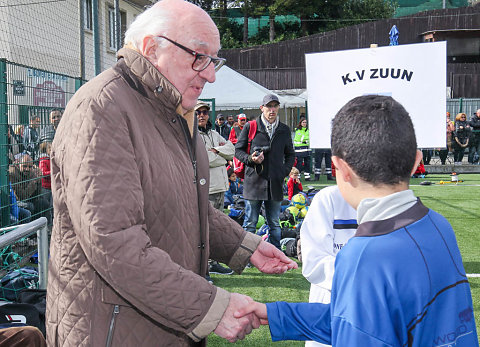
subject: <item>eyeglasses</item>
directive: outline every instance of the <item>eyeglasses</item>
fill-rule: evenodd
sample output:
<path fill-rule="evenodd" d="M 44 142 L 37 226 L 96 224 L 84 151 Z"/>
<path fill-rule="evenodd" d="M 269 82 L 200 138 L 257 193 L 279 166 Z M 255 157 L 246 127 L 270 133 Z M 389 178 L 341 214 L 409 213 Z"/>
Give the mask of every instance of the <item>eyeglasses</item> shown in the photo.
<path fill-rule="evenodd" d="M 223 118 L 218 118 L 218 121 L 225 121 L 225 119 Z"/>
<path fill-rule="evenodd" d="M 207 115 L 208 115 L 209 111 L 207 110 L 197 110 L 196 113 L 198 115 L 202 115 L 200 114 Z"/>
<path fill-rule="evenodd" d="M 207 68 L 211 62 L 213 62 L 215 71 L 217 71 L 225 64 L 226 60 L 223 58 L 213 57 L 205 54 L 199 53 L 180 44 L 164 36 L 157 36 L 157 37 L 165 39 L 195 57 L 194 61 L 192 64 L 192 70 L 200 72 Z"/>

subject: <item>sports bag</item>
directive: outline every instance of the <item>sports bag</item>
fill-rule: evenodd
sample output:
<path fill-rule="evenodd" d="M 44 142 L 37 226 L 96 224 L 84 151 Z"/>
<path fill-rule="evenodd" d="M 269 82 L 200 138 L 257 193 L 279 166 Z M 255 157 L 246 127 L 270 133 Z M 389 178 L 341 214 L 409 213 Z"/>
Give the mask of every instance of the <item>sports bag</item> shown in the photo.
<path fill-rule="evenodd" d="M 247 154 L 250 154 L 251 144 L 252 141 L 256 134 L 257 129 L 257 125 L 256 120 L 251 120 L 253 121 L 249 121 L 250 126 L 249 128 L 248 137 Z M 245 164 L 239 160 L 235 157 L 233 159 L 234 168 L 234 172 L 236 176 L 242 179 L 244 178 L 245 172 Z"/>

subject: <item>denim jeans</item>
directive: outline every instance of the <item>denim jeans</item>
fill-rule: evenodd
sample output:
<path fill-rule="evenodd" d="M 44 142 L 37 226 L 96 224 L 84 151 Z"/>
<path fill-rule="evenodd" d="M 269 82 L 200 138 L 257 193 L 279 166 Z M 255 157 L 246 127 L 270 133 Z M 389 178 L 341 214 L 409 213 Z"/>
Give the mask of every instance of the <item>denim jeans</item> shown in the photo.
<path fill-rule="evenodd" d="M 266 219 L 267 223 L 269 227 L 269 242 L 279 249 L 280 249 L 280 245 L 281 231 L 279 220 L 281 201 L 265 200 L 267 201 L 257 200 L 249 200 L 250 208 L 249 213 L 245 217 L 247 221 L 244 225 L 245 231 L 255 233 L 261 207 L 263 202 L 265 203 Z"/>

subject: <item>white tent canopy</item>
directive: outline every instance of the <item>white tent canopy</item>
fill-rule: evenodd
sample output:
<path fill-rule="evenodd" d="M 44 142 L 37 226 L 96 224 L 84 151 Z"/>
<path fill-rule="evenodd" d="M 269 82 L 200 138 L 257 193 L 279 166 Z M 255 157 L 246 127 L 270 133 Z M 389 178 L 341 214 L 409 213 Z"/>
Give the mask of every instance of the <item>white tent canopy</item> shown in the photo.
<path fill-rule="evenodd" d="M 215 110 L 234 110 L 242 108 L 247 109 L 253 109 L 258 108 L 261 104 L 264 96 L 268 94 L 275 94 L 271 91 L 230 68 L 224 65 L 216 74 L 216 81 L 213 83 L 206 83 L 199 99 L 215 99 Z M 279 97 L 282 107 L 300 107 L 305 106 L 305 99 L 292 96 L 286 97 L 276 94 Z"/>

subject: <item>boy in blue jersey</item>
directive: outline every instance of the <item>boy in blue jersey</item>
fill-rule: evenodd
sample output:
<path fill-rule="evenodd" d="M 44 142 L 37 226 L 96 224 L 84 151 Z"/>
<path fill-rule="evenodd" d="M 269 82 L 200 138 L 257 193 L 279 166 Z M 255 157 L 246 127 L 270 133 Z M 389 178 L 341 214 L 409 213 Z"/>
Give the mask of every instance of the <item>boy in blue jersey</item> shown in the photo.
<path fill-rule="evenodd" d="M 337 255 L 330 304 L 277 302 L 267 304 L 253 303 L 246 309 L 236 313 L 237 317 L 253 312 L 265 323 L 270 325 L 272 340 L 311 340 L 343 347 L 410 346 L 446 346 L 467 347 L 478 346 L 470 289 L 453 229 L 445 218 L 424 206 L 408 187 L 410 177 L 422 158 L 422 153 L 418 151 L 412 122 L 406 110 L 391 97 L 369 95 L 354 98 L 340 110 L 333 120 L 331 141 L 334 164 L 337 170 L 337 183 L 345 200 L 357 210 L 358 229 L 355 235 Z"/>

